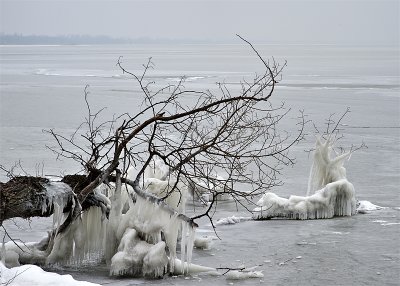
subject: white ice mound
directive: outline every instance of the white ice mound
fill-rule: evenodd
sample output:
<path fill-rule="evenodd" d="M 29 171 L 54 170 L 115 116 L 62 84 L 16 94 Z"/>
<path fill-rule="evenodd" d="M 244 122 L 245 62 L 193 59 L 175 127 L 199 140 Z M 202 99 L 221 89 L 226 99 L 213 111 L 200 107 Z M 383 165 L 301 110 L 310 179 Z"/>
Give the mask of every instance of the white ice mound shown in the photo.
<path fill-rule="evenodd" d="M 219 201 L 225 201 L 232 200 L 232 196 L 230 194 L 230 190 L 227 184 L 227 180 L 223 177 L 217 174 L 209 176 L 208 180 L 202 179 L 191 179 L 188 183 L 187 181 L 189 195 L 190 194 L 193 200 L 203 202 L 201 203 L 206 204 L 209 202 L 213 201 L 215 195 L 217 195 Z"/>
<path fill-rule="evenodd" d="M 244 221 L 248 221 L 253 219 L 250 217 L 237 217 L 233 215 L 234 216 L 219 219 L 216 223 L 214 223 L 215 226 L 224 225 L 229 225 L 239 223 Z"/>
<path fill-rule="evenodd" d="M 276 217 L 280 217 L 292 219 L 314 219 L 331 218 L 335 216 L 350 216 L 356 213 L 356 204 L 355 191 L 353 186 L 346 178 L 346 171 L 343 165 L 345 160 L 350 157 L 350 152 L 331 158 L 332 148 L 329 139 L 324 143 L 317 139 L 316 148 L 314 154 L 314 158 L 310 173 L 307 196 L 296 196 L 292 195 L 288 199 L 280 197 L 273 193 L 265 193 L 257 203 L 258 207 L 253 210 L 253 218 L 258 219 L 266 219 Z"/>
<path fill-rule="evenodd" d="M 250 278 L 263 278 L 264 276 L 262 272 L 260 271 L 244 271 L 232 270 L 234 271 L 229 271 L 226 275 L 226 279 L 231 280 L 242 280 Z"/>
<path fill-rule="evenodd" d="M 314 219 L 331 218 L 335 216 L 350 216 L 356 213 L 356 205 L 355 194 L 353 185 L 344 179 L 328 184 L 325 188 L 318 191 L 314 194 L 310 196 L 290 196 L 289 199 L 282 198 L 273 193 L 265 193 L 256 205 L 261 206 L 254 209 L 253 217 L 257 219 L 265 219 L 275 217 L 281 217 L 293 219 Z"/>
<path fill-rule="evenodd" d="M 255 271 L 254 269 L 258 267 L 256 266 L 257 267 L 246 268 L 242 270 L 231 270 L 227 272 L 225 276 L 227 280 L 242 280 L 252 278 L 263 278 L 264 276 L 265 275 L 261 272 L 263 271 Z"/>
<path fill-rule="evenodd" d="M 111 263 L 110 274 L 114 276 L 119 276 L 123 275 L 136 276 L 162 277 L 167 271 L 168 258 L 165 250 L 166 246 L 165 242 L 161 241 L 154 245 L 140 239 L 138 233 L 135 229 L 127 229 L 118 248 L 118 252 L 112 257 Z"/>
<path fill-rule="evenodd" d="M 215 236 L 203 236 L 199 237 L 195 237 L 194 243 L 194 247 L 198 249 L 210 249 L 213 243 L 213 241 L 219 239 Z"/>
<path fill-rule="evenodd" d="M 0 261 L 0 285 L 7 285 L 30 286 L 51 286 L 55 285 L 74 286 L 99 286 L 101 285 L 88 282 L 74 280 L 71 275 L 60 275 L 56 273 L 48 272 L 45 271 L 39 267 L 34 265 L 24 265 L 19 267 L 9 268 L 5 267 Z"/>
<path fill-rule="evenodd" d="M 360 201 L 358 201 L 357 208 L 357 212 L 360 213 L 364 214 L 370 212 L 370 211 L 374 211 L 384 209 L 384 207 L 379 206 L 372 203 L 368 201 L 364 200 Z"/>

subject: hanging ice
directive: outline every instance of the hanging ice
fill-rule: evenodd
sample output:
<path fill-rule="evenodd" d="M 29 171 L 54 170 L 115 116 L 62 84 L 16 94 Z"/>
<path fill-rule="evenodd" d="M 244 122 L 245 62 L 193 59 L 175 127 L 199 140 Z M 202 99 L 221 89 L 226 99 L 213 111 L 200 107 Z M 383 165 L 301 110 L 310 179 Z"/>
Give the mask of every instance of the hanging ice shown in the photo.
<path fill-rule="evenodd" d="M 5 245 L 2 256 L 8 266 L 15 266 L 21 263 L 56 264 L 78 264 L 105 260 L 110 267 L 110 275 L 125 275 L 158 277 L 162 276 L 167 272 L 180 274 L 195 271 L 208 271 L 212 268 L 191 265 L 191 259 L 194 240 L 194 232 L 193 225 L 177 216 L 184 213 L 187 193 L 187 186 L 168 175 L 168 168 L 160 161 L 156 161 L 145 171 L 145 175 L 141 186 L 144 191 L 159 197 L 169 196 L 165 201 L 170 209 L 160 205 L 160 201 L 152 200 L 137 196 L 132 200 L 135 195 L 133 189 L 122 185 L 118 179 L 115 186 L 108 187 L 104 185 L 96 189 L 94 195 L 102 204 L 101 208 L 91 207 L 80 215 L 80 209 L 76 219 L 63 231 L 58 233 L 59 228 L 68 218 L 61 212 L 67 202 L 52 200 L 55 210 L 53 223 L 56 235 L 51 235 L 42 243 L 27 244 L 19 248 L 12 244 Z M 182 236 L 180 247 L 182 251 L 181 260 L 177 259 L 177 247 L 179 235 Z M 110 214 L 107 220 L 105 213 Z"/>
<path fill-rule="evenodd" d="M 281 217 L 293 219 L 310 219 L 331 218 L 335 216 L 350 216 L 356 213 L 356 203 L 354 187 L 346 178 L 346 171 L 343 165 L 345 160 L 349 158 L 350 152 L 331 158 L 332 148 L 329 138 L 324 144 L 317 138 L 316 149 L 314 153 L 314 158 L 310 173 L 307 196 L 296 196 L 292 195 L 288 199 L 280 197 L 273 193 L 265 193 L 257 203 L 258 207 L 253 210 L 253 218 L 258 219 L 266 219 L 274 217 Z"/>

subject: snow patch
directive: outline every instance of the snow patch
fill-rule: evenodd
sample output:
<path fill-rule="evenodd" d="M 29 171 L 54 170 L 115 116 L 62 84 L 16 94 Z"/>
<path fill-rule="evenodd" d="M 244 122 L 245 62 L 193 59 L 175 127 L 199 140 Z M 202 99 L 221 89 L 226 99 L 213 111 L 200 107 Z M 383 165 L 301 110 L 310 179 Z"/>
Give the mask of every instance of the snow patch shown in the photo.
<path fill-rule="evenodd" d="M 388 223 L 380 224 L 383 226 L 397 225 L 400 225 L 400 223 L 396 222 L 397 223 Z"/>
<path fill-rule="evenodd" d="M 0 285 L 7 285 L 7 283 L 11 282 L 9 285 L 28 286 L 51 286 L 55 285 L 72 286 L 100 286 L 100 284 L 96 284 L 88 282 L 74 280 L 71 275 L 61 275 L 54 273 L 45 271 L 39 267 L 35 265 L 29 265 L 29 264 L 17 267 L 9 268 L 5 267 L 3 263 L 0 262 Z"/>

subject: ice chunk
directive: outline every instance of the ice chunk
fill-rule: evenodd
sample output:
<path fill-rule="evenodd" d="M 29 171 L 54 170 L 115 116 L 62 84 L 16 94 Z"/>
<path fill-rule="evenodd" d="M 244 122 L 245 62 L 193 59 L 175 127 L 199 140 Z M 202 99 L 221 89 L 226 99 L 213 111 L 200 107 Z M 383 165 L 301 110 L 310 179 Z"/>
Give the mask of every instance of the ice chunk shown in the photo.
<path fill-rule="evenodd" d="M 235 224 L 240 222 L 252 220 L 252 217 L 237 217 L 233 215 L 234 216 L 219 219 L 216 223 L 214 223 L 215 226 L 222 225 Z"/>
<path fill-rule="evenodd" d="M 210 249 L 213 241 L 217 239 L 217 237 L 213 236 L 204 236 L 200 237 L 196 237 L 194 241 L 194 247 L 200 249 Z"/>
<path fill-rule="evenodd" d="M 137 231 L 133 229 L 127 229 L 124 235 L 118 248 L 118 252 L 112 257 L 111 262 L 110 271 L 110 275 L 115 276 L 122 276 L 126 275 L 135 276 L 142 276 L 143 259 L 147 255 L 152 245 L 140 239 Z"/>
<path fill-rule="evenodd" d="M 146 255 L 143 259 L 143 272 L 144 276 L 148 276 L 154 278 L 162 277 L 166 272 L 167 270 L 168 258 L 165 250 L 166 246 L 165 242 L 161 241 L 160 242 L 151 247 Z"/>
<path fill-rule="evenodd" d="M 357 206 L 357 212 L 360 213 L 367 213 L 371 211 L 374 211 L 384 209 L 384 207 L 379 206 L 372 203 L 368 201 L 364 200 L 360 201 L 358 201 Z"/>
<path fill-rule="evenodd" d="M 262 272 L 260 271 L 245 271 L 231 270 L 233 271 L 229 271 L 226 275 L 226 279 L 233 280 L 241 280 L 251 278 L 263 278 L 264 276 Z"/>

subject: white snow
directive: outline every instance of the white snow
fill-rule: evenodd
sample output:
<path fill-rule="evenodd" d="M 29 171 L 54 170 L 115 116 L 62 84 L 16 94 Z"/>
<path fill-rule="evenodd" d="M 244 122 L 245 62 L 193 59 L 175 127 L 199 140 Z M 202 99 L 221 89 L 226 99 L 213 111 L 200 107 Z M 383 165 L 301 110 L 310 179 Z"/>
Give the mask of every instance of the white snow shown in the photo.
<path fill-rule="evenodd" d="M 99 284 L 89 283 L 91 282 L 80 281 L 74 280 L 71 275 L 61 275 L 54 273 L 45 271 L 39 267 L 35 265 L 29 265 L 29 264 L 17 267 L 9 268 L 5 267 L 3 263 L 0 262 L 0 285 L 7 285 L 30 286 L 51 286 L 55 285 L 72 286 L 99 286 Z"/>

